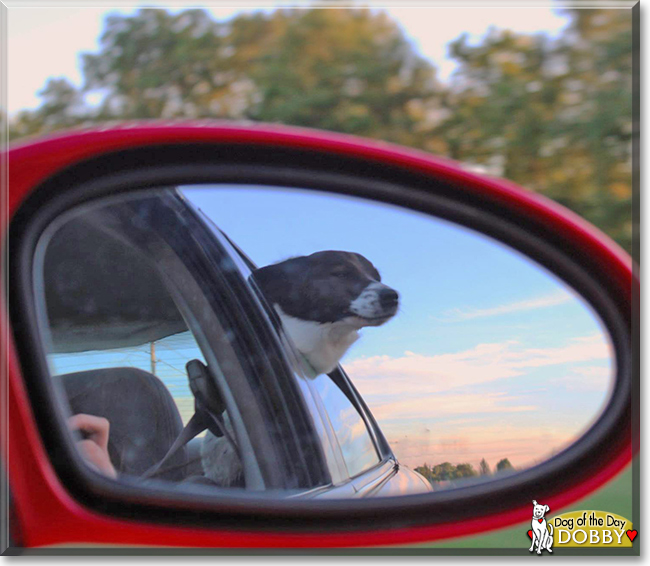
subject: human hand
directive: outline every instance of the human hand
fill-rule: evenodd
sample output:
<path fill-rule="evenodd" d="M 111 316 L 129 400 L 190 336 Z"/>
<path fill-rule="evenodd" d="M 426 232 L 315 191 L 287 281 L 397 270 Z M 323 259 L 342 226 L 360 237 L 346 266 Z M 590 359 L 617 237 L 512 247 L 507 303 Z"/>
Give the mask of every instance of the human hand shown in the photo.
<path fill-rule="evenodd" d="M 86 438 L 79 440 L 76 444 L 89 464 L 98 471 L 112 478 L 117 478 L 117 473 L 110 460 L 108 449 L 108 444 L 110 424 L 108 420 L 102 417 L 100 417 L 81 413 L 68 418 L 68 425 L 71 430 L 77 430 L 83 433 Z"/>

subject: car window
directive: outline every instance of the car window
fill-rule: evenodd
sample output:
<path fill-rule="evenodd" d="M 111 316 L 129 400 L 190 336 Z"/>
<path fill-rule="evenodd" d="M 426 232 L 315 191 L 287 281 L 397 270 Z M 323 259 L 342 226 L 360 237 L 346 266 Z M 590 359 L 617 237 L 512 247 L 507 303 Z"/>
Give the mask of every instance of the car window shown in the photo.
<path fill-rule="evenodd" d="M 70 417 L 81 414 L 106 419 L 109 427 L 107 447 L 112 465 L 118 474 L 141 476 L 161 461 L 195 411 L 195 402 L 188 380 L 188 363 L 207 365 L 206 359 L 188 323 L 190 312 L 184 317 L 179 308 L 182 294 L 172 293 L 173 280 L 181 276 L 181 264 L 167 256 L 164 269 L 146 250 L 148 245 L 156 245 L 165 256 L 162 240 L 155 241 L 146 221 L 147 199 L 81 211 L 53 229 L 43 244 L 42 286 L 45 326 L 46 358 L 55 381 L 64 391 Z M 180 482 L 204 474 L 200 451 L 183 448 L 152 477 Z M 223 348 L 210 369 L 219 373 L 239 363 L 234 352 Z M 126 211 L 133 222 L 141 221 L 140 231 L 131 232 L 119 221 Z M 223 411 L 223 419 L 230 419 L 229 411 Z M 152 241 L 145 244 L 145 233 Z M 86 429 L 81 436 L 91 434 Z"/>
<path fill-rule="evenodd" d="M 354 477 L 379 463 L 380 459 L 372 439 L 365 423 L 357 409 L 334 381 L 328 375 L 322 374 L 309 381 L 312 391 L 319 400 L 338 442 L 350 477 Z"/>
<path fill-rule="evenodd" d="M 79 352 L 61 353 L 48 353 L 47 358 L 52 374 L 58 376 L 93 370 L 127 367 L 149 372 L 161 381 L 169 392 L 179 412 L 183 425 L 186 425 L 194 413 L 194 399 L 188 383 L 186 364 L 191 360 L 197 359 L 206 364 L 205 359 L 192 333 L 189 330 L 157 340 L 130 347 L 98 349 Z"/>
<path fill-rule="evenodd" d="M 279 401 L 270 393 L 281 388 L 268 387 L 259 380 L 275 377 L 263 367 L 268 353 L 246 340 L 235 327 L 237 323 L 256 336 L 263 336 L 239 310 L 244 297 L 224 282 L 236 269 L 231 256 L 212 239 L 201 241 L 201 224 L 175 191 L 163 191 L 138 198 L 132 197 L 101 206 L 87 206 L 53 224 L 39 243 L 35 268 L 36 291 L 45 353 L 55 383 L 63 389 L 64 410 L 80 454 L 87 456 L 84 446 L 97 431 L 74 420 L 79 414 L 108 420 L 108 459 L 117 474 L 231 488 L 264 489 L 302 489 L 330 483 L 325 468 L 319 472 L 320 445 L 288 392 Z M 200 420 L 209 429 L 170 456 L 166 455 L 194 414 L 196 406 L 211 408 Z M 197 402 L 189 383 L 209 384 L 209 391 L 200 390 Z M 91 468 L 98 468 L 98 463 L 86 457 Z"/>

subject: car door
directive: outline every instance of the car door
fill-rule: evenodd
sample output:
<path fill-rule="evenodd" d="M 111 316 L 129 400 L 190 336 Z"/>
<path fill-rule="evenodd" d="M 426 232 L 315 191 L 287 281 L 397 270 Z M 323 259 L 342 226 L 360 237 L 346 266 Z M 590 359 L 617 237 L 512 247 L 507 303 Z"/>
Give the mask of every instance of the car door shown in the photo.
<path fill-rule="evenodd" d="M 399 463 L 367 406 L 342 367 L 340 366 L 328 376 L 324 383 L 315 385 L 316 394 L 320 396 L 330 417 L 344 460 L 351 477 L 357 497 L 396 496 L 432 492 L 431 484 L 419 474 Z M 341 434 L 340 415 L 352 415 L 351 423 L 347 423 L 347 429 L 355 431 L 355 434 Z M 366 445 L 366 450 L 359 449 L 359 444 Z M 339 422 L 338 433 L 335 424 Z M 327 393 L 328 389 L 335 393 Z"/>

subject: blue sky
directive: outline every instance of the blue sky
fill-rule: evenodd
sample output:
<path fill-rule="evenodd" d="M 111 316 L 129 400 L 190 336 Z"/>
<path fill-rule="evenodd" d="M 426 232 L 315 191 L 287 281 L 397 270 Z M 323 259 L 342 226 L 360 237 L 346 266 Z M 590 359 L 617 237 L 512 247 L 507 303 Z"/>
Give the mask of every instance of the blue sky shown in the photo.
<path fill-rule="evenodd" d="M 266 265 L 297 255 L 304 255 L 325 249 L 348 250 L 363 254 L 379 269 L 383 282 L 399 290 L 402 296 L 400 316 L 385 327 L 373 330 L 373 342 L 357 344 L 355 355 L 397 354 L 410 350 L 431 354 L 442 353 L 474 346 L 479 336 L 499 341 L 510 338 L 515 327 L 519 339 L 534 342 L 539 348 L 561 344 L 569 337 L 589 334 L 595 331 L 594 319 L 580 302 L 572 298 L 568 289 L 553 276 L 518 253 L 484 236 L 447 222 L 392 206 L 340 196 L 276 189 L 236 189 L 185 190 L 185 194 L 212 219 L 259 265 Z M 521 303 L 522 308 L 500 316 L 487 316 L 492 308 Z M 551 305 L 546 308 L 524 308 L 530 300 L 548 297 Z M 401 332 L 412 327 L 416 320 L 418 332 Z"/>

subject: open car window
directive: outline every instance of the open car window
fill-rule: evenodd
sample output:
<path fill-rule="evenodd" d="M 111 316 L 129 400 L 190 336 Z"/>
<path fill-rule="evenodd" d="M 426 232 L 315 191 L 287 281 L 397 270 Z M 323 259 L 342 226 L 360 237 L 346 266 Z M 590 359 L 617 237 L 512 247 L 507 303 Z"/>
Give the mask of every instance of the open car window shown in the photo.
<path fill-rule="evenodd" d="M 71 414 L 90 414 L 107 418 L 110 424 L 109 454 L 118 473 L 140 475 L 150 468 L 154 460 L 161 459 L 182 428 L 187 425 L 194 413 L 194 399 L 188 383 L 186 364 L 192 360 L 206 362 L 191 332 L 187 331 L 135 346 L 102 349 L 102 344 L 97 344 L 97 349 L 78 352 L 52 353 L 47 356 L 52 375 L 65 391 Z M 169 461 L 168 465 L 155 477 L 177 481 L 204 474 L 199 451 L 187 449 Z M 122 404 L 121 399 L 129 396 L 141 396 L 141 400 L 134 399 Z M 141 406 L 141 411 L 133 411 L 134 405 Z"/>

